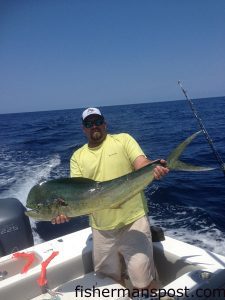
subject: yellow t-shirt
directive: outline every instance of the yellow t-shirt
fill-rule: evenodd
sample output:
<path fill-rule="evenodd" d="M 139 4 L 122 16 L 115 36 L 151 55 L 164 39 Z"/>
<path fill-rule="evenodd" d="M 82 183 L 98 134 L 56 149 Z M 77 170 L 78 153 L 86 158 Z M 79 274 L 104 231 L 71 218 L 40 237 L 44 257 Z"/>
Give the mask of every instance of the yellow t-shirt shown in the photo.
<path fill-rule="evenodd" d="M 141 155 L 145 155 L 138 144 L 129 134 L 123 133 L 112 135 L 108 134 L 103 142 L 100 146 L 93 148 L 89 148 L 87 144 L 75 151 L 70 160 L 70 167 L 71 177 L 83 177 L 98 181 L 107 181 L 124 175 L 134 171 L 133 163 L 136 158 Z M 123 204 L 117 209 L 106 209 L 93 213 L 90 217 L 90 224 L 93 228 L 101 230 L 109 230 L 122 227 L 134 221 L 143 216 L 147 213 L 147 207 L 146 200 L 144 196 L 144 192 L 138 194 L 128 201 Z"/>

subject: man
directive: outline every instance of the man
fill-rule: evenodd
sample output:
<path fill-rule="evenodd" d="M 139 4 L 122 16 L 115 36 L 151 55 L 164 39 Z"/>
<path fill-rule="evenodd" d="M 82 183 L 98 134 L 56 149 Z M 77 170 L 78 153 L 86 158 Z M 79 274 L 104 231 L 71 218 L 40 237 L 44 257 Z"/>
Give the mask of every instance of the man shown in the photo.
<path fill-rule="evenodd" d="M 150 289 L 157 288 L 156 273 L 153 258 L 153 253 L 151 235 L 149 223 L 147 215 L 147 206 L 143 191 L 123 204 L 118 208 L 114 209 L 106 209 L 93 213 L 90 217 L 90 224 L 92 228 L 93 238 L 93 258 L 95 271 L 102 273 L 113 278 L 117 281 L 122 283 L 121 266 L 121 256 L 124 259 L 129 277 L 133 286 L 140 289 L 146 288 Z M 87 108 L 82 115 L 83 130 L 89 142 L 79 149 L 72 155 L 70 163 L 71 177 L 83 177 L 99 181 L 104 181 L 113 179 L 139 169 L 152 162 L 145 155 L 136 141 L 128 134 L 123 133 L 111 135 L 107 133 L 107 126 L 104 117 L 99 109 L 95 108 Z M 166 167 L 158 166 L 154 169 L 154 175 L 155 179 L 159 179 L 169 171 Z M 52 223 L 63 223 L 69 220 L 66 216 L 62 215 L 52 220 Z M 163 159 L 161 163 L 167 163 Z"/>

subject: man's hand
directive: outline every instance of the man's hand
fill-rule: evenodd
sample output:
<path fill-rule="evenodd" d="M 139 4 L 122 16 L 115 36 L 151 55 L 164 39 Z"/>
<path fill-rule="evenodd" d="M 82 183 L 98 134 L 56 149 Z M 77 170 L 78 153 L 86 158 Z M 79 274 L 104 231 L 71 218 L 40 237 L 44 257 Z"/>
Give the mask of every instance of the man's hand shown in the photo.
<path fill-rule="evenodd" d="M 170 170 L 166 167 L 166 163 L 166 161 L 162 159 L 160 161 L 161 164 L 165 165 L 165 166 L 156 166 L 154 169 L 154 178 L 157 180 L 161 179 L 162 176 L 166 175 L 169 171 Z"/>
<path fill-rule="evenodd" d="M 70 222 L 68 221 L 72 218 L 70 218 L 65 215 L 61 214 L 62 215 L 59 215 L 51 220 L 51 223 L 54 224 L 63 224 L 61 223 Z"/>
<path fill-rule="evenodd" d="M 165 160 L 161 159 L 160 162 L 163 165 L 161 166 L 156 166 L 154 169 L 154 179 L 159 180 L 162 176 L 166 175 L 169 171 L 169 170 L 166 166 L 167 162 Z M 134 169 L 137 170 L 153 162 L 155 162 L 150 160 L 149 159 L 142 155 L 139 155 L 134 162 Z"/>

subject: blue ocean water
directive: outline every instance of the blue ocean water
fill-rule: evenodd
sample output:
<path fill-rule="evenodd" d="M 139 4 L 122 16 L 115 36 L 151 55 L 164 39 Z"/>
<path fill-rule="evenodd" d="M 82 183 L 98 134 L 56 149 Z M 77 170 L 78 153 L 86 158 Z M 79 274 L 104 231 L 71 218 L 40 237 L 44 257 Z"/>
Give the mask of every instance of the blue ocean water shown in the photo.
<path fill-rule="evenodd" d="M 86 142 L 80 123 L 82 109 L 11 114 L 0 115 L 0 198 L 17 197 L 25 206 L 27 195 L 31 187 L 40 181 L 62 177 L 69 176 L 69 160 L 73 152 Z M 152 224 L 161 226 L 167 235 L 202 247 L 223 254 L 225 243 L 225 178 L 221 169 L 208 172 L 171 172 L 162 180 L 153 182 L 145 191 L 148 202 Z M 140 144 L 146 155 L 152 159 L 166 158 L 173 148 L 191 134 L 200 130 L 187 101 L 169 101 L 164 102 L 102 107 L 108 126 L 108 132 L 113 133 L 126 132 L 131 134 Z M 223 160 L 225 160 L 225 97 L 192 100 L 206 128 Z M 53 225 L 48 222 L 31 222 L 36 243 L 54 238 L 79 229 L 88 226 L 87 217 L 78 217 L 66 224 L 58 225 Z M 188 147 L 182 157 L 184 161 L 198 165 L 219 167 L 203 134 L 201 134 Z"/>

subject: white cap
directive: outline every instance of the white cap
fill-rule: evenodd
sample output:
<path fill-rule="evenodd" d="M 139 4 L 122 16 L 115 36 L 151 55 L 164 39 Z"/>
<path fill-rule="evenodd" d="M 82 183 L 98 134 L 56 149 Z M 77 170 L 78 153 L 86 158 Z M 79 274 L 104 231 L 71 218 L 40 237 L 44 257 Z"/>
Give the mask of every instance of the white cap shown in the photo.
<path fill-rule="evenodd" d="M 86 108 L 88 109 L 84 110 L 82 114 L 82 118 L 83 120 L 90 115 L 98 115 L 102 116 L 102 115 L 99 109 L 97 108 Z"/>

